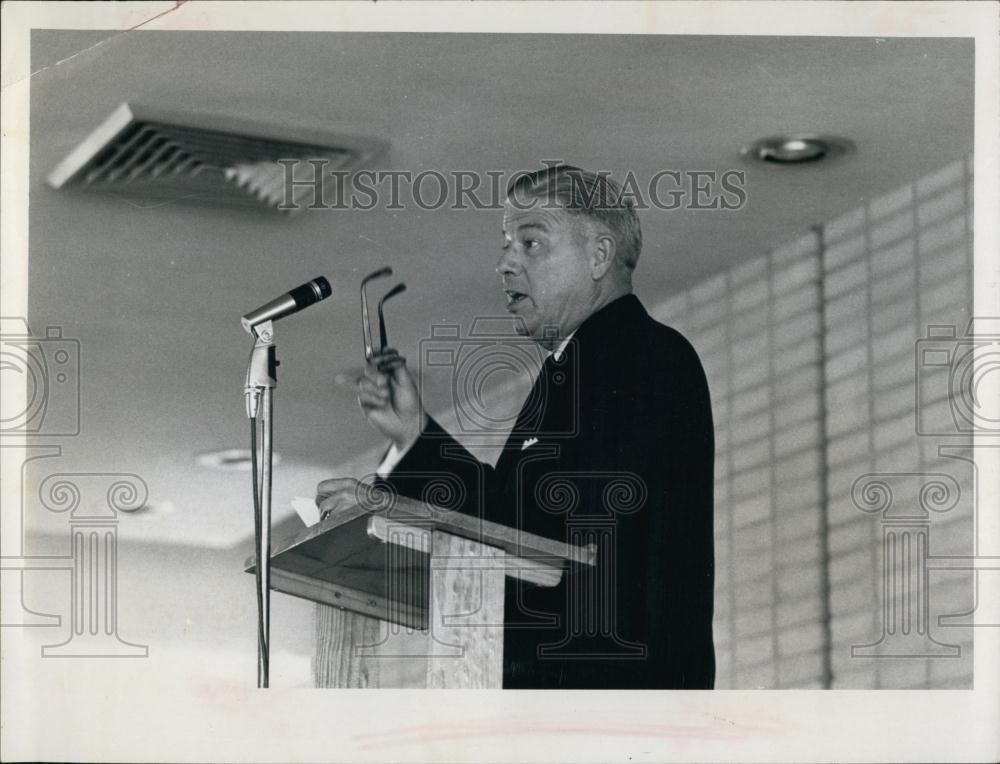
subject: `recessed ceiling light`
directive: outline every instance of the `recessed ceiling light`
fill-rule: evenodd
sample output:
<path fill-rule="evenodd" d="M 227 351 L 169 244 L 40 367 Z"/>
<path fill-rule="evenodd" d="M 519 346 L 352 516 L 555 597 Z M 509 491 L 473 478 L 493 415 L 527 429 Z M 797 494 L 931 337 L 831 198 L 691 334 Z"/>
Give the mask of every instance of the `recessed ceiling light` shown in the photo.
<path fill-rule="evenodd" d="M 854 151 L 854 142 L 836 136 L 809 134 L 791 134 L 768 137 L 758 140 L 742 149 L 741 154 L 745 157 L 766 163 L 786 165 L 811 163 L 834 158 Z"/>
<path fill-rule="evenodd" d="M 251 459 L 252 455 L 250 449 L 226 449 L 218 451 L 205 453 L 197 455 L 197 462 L 200 466 L 225 471 L 251 471 L 252 464 Z M 272 455 L 274 465 L 280 463 L 280 455 L 276 451 Z"/>

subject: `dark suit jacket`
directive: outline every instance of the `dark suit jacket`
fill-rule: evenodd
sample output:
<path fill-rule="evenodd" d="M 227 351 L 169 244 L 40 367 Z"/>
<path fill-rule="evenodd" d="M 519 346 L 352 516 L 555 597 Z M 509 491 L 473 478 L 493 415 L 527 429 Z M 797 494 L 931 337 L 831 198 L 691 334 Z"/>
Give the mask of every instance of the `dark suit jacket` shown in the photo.
<path fill-rule="evenodd" d="M 422 499 L 423 475 L 446 472 L 462 480 L 466 496 L 458 509 L 537 534 L 576 544 L 598 544 L 597 570 L 571 572 L 557 588 L 538 588 L 507 578 L 504 649 L 504 688 L 712 688 L 716 671 L 712 638 L 713 596 L 713 476 L 714 436 L 707 382 L 695 351 L 680 333 L 653 320 L 636 297 L 629 294 L 604 307 L 581 324 L 559 361 L 547 360 L 494 469 L 477 462 L 433 420 L 386 480 L 400 493 Z M 523 448 L 528 437 L 539 441 Z"/>

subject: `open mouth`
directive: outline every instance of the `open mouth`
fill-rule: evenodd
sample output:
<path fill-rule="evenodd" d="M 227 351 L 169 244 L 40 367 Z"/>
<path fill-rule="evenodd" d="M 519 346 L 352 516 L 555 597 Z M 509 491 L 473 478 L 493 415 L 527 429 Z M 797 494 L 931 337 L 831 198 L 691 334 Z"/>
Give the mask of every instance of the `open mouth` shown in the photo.
<path fill-rule="evenodd" d="M 512 290 L 504 290 L 507 300 L 507 308 L 509 309 L 515 306 L 528 297 L 528 295 Z"/>

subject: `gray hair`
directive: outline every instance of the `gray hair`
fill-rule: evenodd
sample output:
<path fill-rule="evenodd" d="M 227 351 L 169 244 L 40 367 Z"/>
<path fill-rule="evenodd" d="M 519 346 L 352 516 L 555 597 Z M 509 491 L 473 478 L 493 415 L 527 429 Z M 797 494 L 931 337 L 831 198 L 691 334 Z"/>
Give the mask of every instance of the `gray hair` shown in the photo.
<path fill-rule="evenodd" d="M 547 202 L 564 209 L 570 213 L 583 216 L 604 226 L 615 239 L 617 256 L 624 267 L 630 272 L 635 269 L 642 248 L 642 232 L 633 200 L 623 197 L 622 187 L 605 173 L 596 173 L 563 164 L 528 173 L 520 173 L 511 180 L 507 190 L 507 198 L 545 198 Z"/>

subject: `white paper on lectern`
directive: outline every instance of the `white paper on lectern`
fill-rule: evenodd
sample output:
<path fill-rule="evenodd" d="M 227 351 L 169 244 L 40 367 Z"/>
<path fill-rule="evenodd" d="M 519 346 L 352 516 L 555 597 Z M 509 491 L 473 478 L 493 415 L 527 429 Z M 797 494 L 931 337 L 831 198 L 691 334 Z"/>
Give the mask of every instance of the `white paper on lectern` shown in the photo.
<path fill-rule="evenodd" d="M 319 510 L 314 499 L 301 497 L 294 497 L 291 502 L 293 508 L 306 526 L 310 527 L 318 523 L 320 519 Z"/>

